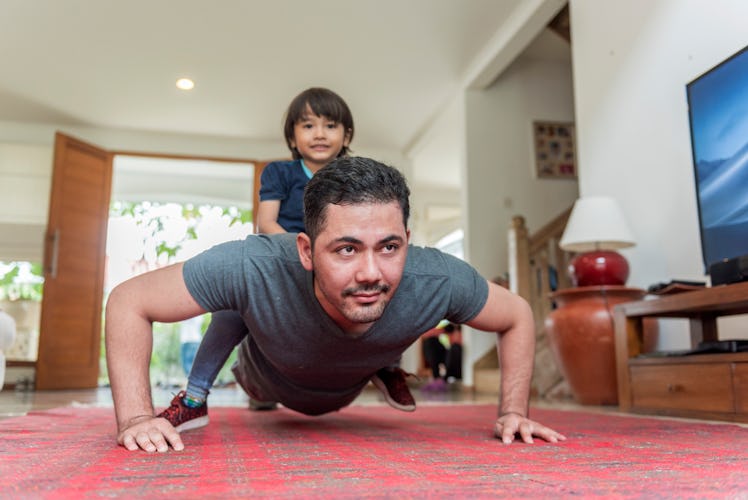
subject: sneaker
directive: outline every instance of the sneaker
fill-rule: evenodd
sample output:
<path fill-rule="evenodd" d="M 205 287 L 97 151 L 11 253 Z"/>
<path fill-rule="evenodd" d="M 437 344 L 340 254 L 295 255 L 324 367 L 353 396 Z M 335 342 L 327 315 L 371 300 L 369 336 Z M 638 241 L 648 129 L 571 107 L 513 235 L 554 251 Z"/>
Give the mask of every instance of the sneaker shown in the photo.
<path fill-rule="evenodd" d="M 402 411 L 411 412 L 416 409 L 415 401 L 406 382 L 406 376 L 413 376 L 399 368 L 382 368 L 371 379 L 372 383 L 382 392 L 387 403 L 392 407 Z"/>
<path fill-rule="evenodd" d="M 256 400 L 249 398 L 249 411 L 269 411 L 277 409 L 278 403 L 271 401 L 268 402 Z"/>
<path fill-rule="evenodd" d="M 185 391 L 180 391 L 172 400 L 169 407 L 156 416 L 164 418 L 172 424 L 178 432 L 181 432 L 206 426 L 209 422 L 207 402 L 198 407 L 189 407 L 184 404 L 182 400 L 186 393 Z"/>
<path fill-rule="evenodd" d="M 442 378 L 438 378 L 430 382 L 423 387 L 421 391 L 428 392 L 446 392 L 448 389 L 448 385 L 446 381 Z"/>

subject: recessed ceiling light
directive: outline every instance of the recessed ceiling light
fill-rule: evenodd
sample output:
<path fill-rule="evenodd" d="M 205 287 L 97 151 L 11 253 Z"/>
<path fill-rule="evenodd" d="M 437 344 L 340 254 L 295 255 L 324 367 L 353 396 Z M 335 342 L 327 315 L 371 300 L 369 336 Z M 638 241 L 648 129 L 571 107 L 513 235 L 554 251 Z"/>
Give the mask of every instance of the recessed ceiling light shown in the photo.
<path fill-rule="evenodd" d="M 176 82 L 177 89 L 178 88 L 182 90 L 189 90 L 193 89 L 195 85 L 193 81 L 191 79 L 187 78 L 179 78 Z"/>

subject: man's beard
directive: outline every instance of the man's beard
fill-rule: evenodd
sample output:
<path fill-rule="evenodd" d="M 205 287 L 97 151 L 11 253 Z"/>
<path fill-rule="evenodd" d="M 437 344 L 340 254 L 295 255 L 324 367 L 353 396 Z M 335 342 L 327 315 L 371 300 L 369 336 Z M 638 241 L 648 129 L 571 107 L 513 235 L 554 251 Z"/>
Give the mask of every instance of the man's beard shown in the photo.
<path fill-rule="evenodd" d="M 340 310 L 341 314 L 348 320 L 354 323 L 370 323 L 379 319 L 383 314 L 389 300 L 380 298 L 377 302 L 369 304 L 359 304 L 354 308 L 346 307 L 345 299 Z M 383 284 L 363 286 L 343 290 L 342 295 L 343 299 L 347 298 L 359 293 L 378 292 L 383 296 L 387 294 L 391 288 L 389 285 Z"/>
<path fill-rule="evenodd" d="M 342 308 L 341 313 L 346 319 L 353 323 L 357 323 L 364 324 L 373 322 L 377 320 L 382 316 L 387 305 L 388 301 L 385 300 L 367 305 L 359 305 L 355 308 L 350 308 L 346 307 Z"/>

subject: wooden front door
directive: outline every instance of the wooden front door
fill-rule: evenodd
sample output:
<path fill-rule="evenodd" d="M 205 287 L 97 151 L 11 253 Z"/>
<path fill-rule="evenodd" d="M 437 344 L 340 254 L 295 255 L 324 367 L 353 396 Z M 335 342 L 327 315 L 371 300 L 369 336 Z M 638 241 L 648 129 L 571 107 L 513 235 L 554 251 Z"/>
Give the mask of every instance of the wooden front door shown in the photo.
<path fill-rule="evenodd" d="M 112 176 L 112 153 L 59 133 L 55 137 L 54 165 L 45 248 L 44 267 L 45 280 L 43 294 L 38 357 L 36 367 L 36 390 L 92 388 L 97 387 L 101 339 L 103 288 L 105 267 L 106 243 Z"/>

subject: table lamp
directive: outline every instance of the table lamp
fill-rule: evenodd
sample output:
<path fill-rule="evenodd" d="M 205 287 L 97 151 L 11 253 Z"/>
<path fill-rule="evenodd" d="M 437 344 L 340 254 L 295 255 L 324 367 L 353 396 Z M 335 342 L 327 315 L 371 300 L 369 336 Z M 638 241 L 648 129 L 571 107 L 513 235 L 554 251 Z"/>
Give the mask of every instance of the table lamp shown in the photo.
<path fill-rule="evenodd" d="M 566 251 L 580 253 L 570 262 L 569 271 L 570 277 L 574 286 L 615 285 L 624 285 L 629 276 L 629 266 L 625 258 L 615 250 L 636 245 L 620 206 L 614 198 L 603 196 L 591 196 L 578 199 L 575 203 L 559 244 L 560 248 Z"/>

